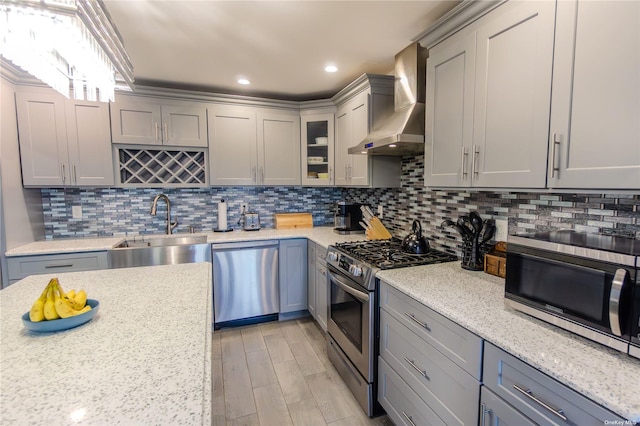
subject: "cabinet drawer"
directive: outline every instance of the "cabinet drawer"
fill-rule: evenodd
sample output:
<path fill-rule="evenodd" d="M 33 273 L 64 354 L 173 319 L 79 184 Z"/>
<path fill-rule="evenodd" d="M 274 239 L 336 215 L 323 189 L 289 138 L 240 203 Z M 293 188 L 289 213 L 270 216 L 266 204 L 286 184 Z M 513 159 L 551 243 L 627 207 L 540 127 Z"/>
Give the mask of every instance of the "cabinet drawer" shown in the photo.
<path fill-rule="evenodd" d="M 478 420 L 477 403 L 479 398 L 480 386 L 478 381 L 442 354 L 403 325 L 385 310 L 381 310 L 380 315 L 381 326 L 380 333 L 380 355 L 395 371 L 447 425 L 477 425 Z"/>
<path fill-rule="evenodd" d="M 42 274 L 47 274 L 54 275 L 58 273 L 88 270 L 93 270 L 106 269 L 108 266 L 107 256 L 106 252 L 92 252 L 90 253 L 81 253 L 65 254 L 11 257 L 7 258 L 7 267 L 10 280 L 21 279 L 29 275 Z"/>
<path fill-rule="evenodd" d="M 380 299 L 380 306 L 423 339 L 475 378 L 480 380 L 482 361 L 482 339 L 460 326 L 418 302 L 386 283 L 381 282 Z"/>
<path fill-rule="evenodd" d="M 621 418 L 576 392 L 572 390 L 491 344 L 485 342 L 484 373 L 484 384 L 492 391 L 517 409 L 538 424 L 557 425 L 579 425 L 583 426 L 609 424 L 614 420 L 622 420 Z"/>
<path fill-rule="evenodd" d="M 482 386 L 481 394 L 480 425 L 520 426 L 536 426 L 533 422 L 493 393 L 486 386 Z"/>
<path fill-rule="evenodd" d="M 447 425 L 409 387 L 380 356 L 379 361 L 379 373 L 378 400 L 391 418 L 395 425 L 417 426 L 418 425 Z"/>

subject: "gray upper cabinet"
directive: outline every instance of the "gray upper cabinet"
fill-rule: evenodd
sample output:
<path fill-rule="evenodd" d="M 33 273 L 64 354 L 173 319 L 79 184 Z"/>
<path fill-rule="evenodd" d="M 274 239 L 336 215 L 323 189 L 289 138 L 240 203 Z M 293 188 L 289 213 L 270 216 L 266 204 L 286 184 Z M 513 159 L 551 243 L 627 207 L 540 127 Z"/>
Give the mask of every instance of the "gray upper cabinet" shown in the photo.
<path fill-rule="evenodd" d="M 159 99 L 119 95 L 111 105 L 111 115 L 112 139 L 113 143 L 144 145 L 163 145 L 181 147 L 204 147 L 208 146 L 206 106 L 200 103 L 185 101 L 159 100 Z"/>
<path fill-rule="evenodd" d="M 61 95 L 49 89 L 29 88 L 16 92 L 16 99 L 23 182 L 24 186 L 58 187 L 63 186 L 108 186 L 114 184 L 114 174 L 110 141 L 108 105 L 104 103 L 66 99 Z"/>
<path fill-rule="evenodd" d="M 544 188 L 546 181 L 546 164 L 555 18 L 555 3 L 548 1 L 534 2 L 509 2 L 500 6 L 431 49 L 427 64 L 426 153 L 425 182 L 426 186 Z"/>
<path fill-rule="evenodd" d="M 292 186 L 301 184 L 301 172 L 300 159 L 301 155 L 300 130 L 300 119 L 298 113 L 293 114 L 279 114 L 257 113 L 258 168 L 257 175 L 259 185 L 285 185 Z"/>
<path fill-rule="evenodd" d="M 393 76 L 377 76 L 365 74 L 341 91 L 333 98 L 337 107 L 335 126 L 335 149 L 334 154 L 335 182 L 337 186 L 384 187 L 399 187 L 401 170 L 399 157 L 375 156 L 349 154 L 348 149 L 360 143 L 369 133 L 378 122 L 393 112 Z"/>
<path fill-rule="evenodd" d="M 555 55 L 549 145 L 549 188 L 640 189 L 640 1 L 597 2 L 572 0 L 558 2 Z"/>
<path fill-rule="evenodd" d="M 211 185 L 301 185 L 300 148 L 300 120 L 297 114 L 257 112 L 257 108 L 234 106 L 217 106 L 209 108 L 209 133 L 210 137 L 209 152 L 211 181 Z"/>

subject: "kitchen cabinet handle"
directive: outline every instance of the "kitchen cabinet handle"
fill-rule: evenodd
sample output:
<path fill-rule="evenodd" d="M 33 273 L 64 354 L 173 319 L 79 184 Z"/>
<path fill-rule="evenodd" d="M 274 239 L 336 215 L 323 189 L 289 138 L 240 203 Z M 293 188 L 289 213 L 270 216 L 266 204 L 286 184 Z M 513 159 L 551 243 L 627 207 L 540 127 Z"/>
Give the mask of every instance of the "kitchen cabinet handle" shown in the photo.
<path fill-rule="evenodd" d="M 348 166 L 345 162 L 345 180 L 348 180 Z"/>
<path fill-rule="evenodd" d="M 552 172 L 551 177 L 554 178 L 556 172 L 558 172 L 558 176 L 560 169 L 559 158 L 557 158 L 557 149 L 561 142 L 558 138 L 558 134 L 554 132 L 552 136 L 553 145 L 552 154 Z"/>
<path fill-rule="evenodd" d="M 77 177 L 76 170 L 76 166 L 74 163 L 72 167 L 73 171 L 73 183 L 77 184 Z"/>
<path fill-rule="evenodd" d="M 468 157 L 468 152 L 467 147 L 463 147 L 462 152 L 462 177 L 463 181 L 465 177 L 468 173 L 466 171 L 466 165 Z"/>
<path fill-rule="evenodd" d="M 480 150 L 478 145 L 473 145 L 472 164 L 472 173 L 473 175 L 477 175 L 479 173 L 476 162 L 478 157 L 479 157 Z"/>
<path fill-rule="evenodd" d="M 163 140 L 166 142 L 168 142 L 169 138 L 168 127 L 168 123 L 164 122 L 166 123 L 163 123 Z"/>
<path fill-rule="evenodd" d="M 620 297 L 628 272 L 624 269 L 617 269 L 614 276 L 610 292 L 609 303 L 609 317 L 611 330 L 614 335 L 618 336 L 622 335 L 621 331 L 619 313 Z"/>
<path fill-rule="evenodd" d="M 405 317 L 406 316 L 417 324 L 429 331 L 430 331 L 430 328 L 429 328 L 427 323 L 424 323 L 417 319 L 414 314 L 406 312 L 404 312 Z"/>
<path fill-rule="evenodd" d="M 155 140 L 158 141 L 159 139 L 159 123 L 157 122 L 155 122 Z"/>
<path fill-rule="evenodd" d="M 333 182 L 332 168 L 330 166 L 329 168 L 329 183 L 332 184 Z"/>
<path fill-rule="evenodd" d="M 349 173 L 349 178 L 347 179 L 352 180 L 352 165 L 349 165 L 348 167 Z"/>
<path fill-rule="evenodd" d="M 404 357 L 404 360 L 408 363 L 409 363 L 412 368 L 413 368 L 425 378 L 428 380 L 429 380 L 429 378 L 425 370 L 420 369 L 415 363 L 414 361 L 406 357 Z"/>
<path fill-rule="evenodd" d="M 252 181 L 253 183 L 257 183 L 256 180 L 256 167 L 252 167 Z"/>
<path fill-rule="evenodd" d="M 486 414 L 491 413 L 492 411 L 491 409 L 487 409 L 486 406 L 486 404 L 482 403 L 481 406 L 481 426 L 485 426 L 485 422 Z"/>
<path fill-rule="evenodd" d="M 62 183 L 64 184 L 66 179 L 65 174 L 65 166 L 63 162 L 61 162 L 61 173 Z"/>
<path fill-rule="evenodd" d="M 412 426 L 416 426 L 414 422 L 413 423 L 412 418 L 403 411 L 402 410 L 402 414 L 405 418 L 411 425 Z"/>
<path fill-rule="evenodd" d="M 516 384 L 513 384 L 513 388 L 519 392 L 535 402 L 561 419 L 566 422 L 568 419 L 564 414 L 564 410 L 556 408 L 555 407 L 533 395 L 531 389 L 525 389 Z"/>
<path fill-rule="evenodd" d="M 73 264 L 58 264 L 56 265 L 45 265 L 44 269 L 66 268 L 70 268 L 73 267 Z"/>
<path fill-rule="evenodd" d="M 258 183 L 264 184 L 264 167 L 261 166 L 260 169 L 260 182 Z"/>

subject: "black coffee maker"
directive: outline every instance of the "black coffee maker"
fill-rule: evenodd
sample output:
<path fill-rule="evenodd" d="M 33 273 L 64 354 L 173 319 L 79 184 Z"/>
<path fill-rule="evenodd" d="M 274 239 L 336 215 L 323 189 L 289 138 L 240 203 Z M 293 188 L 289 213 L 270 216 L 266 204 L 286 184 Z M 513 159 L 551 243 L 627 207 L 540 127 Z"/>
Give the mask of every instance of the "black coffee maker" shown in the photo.
<path fill-rule="evenodd" d="M 363 205 L 355 203 L 351 204 L 350 205 L 343 201 L 337 203 L 334 218 L 334 232 L 341 234 L 365 234 L 365 229 L 360 224 L 363 216 L 360 207 Z"/>

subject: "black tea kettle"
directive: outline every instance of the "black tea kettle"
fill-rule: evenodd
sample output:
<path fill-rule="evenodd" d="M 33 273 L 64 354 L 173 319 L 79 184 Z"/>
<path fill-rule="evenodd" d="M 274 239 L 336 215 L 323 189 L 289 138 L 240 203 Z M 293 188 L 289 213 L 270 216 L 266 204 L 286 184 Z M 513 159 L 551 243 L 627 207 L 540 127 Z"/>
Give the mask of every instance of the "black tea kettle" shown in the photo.
<path fill-rule="evenodd" d="M 429 242 L 422 235 L 422 231 L 420 222 L 414 219 L 412 227 L 412 233 L 405 237 L 402 242 L 401 247 L 402 251 L 413 254 L 425 254 L 429 252 Z"/>

